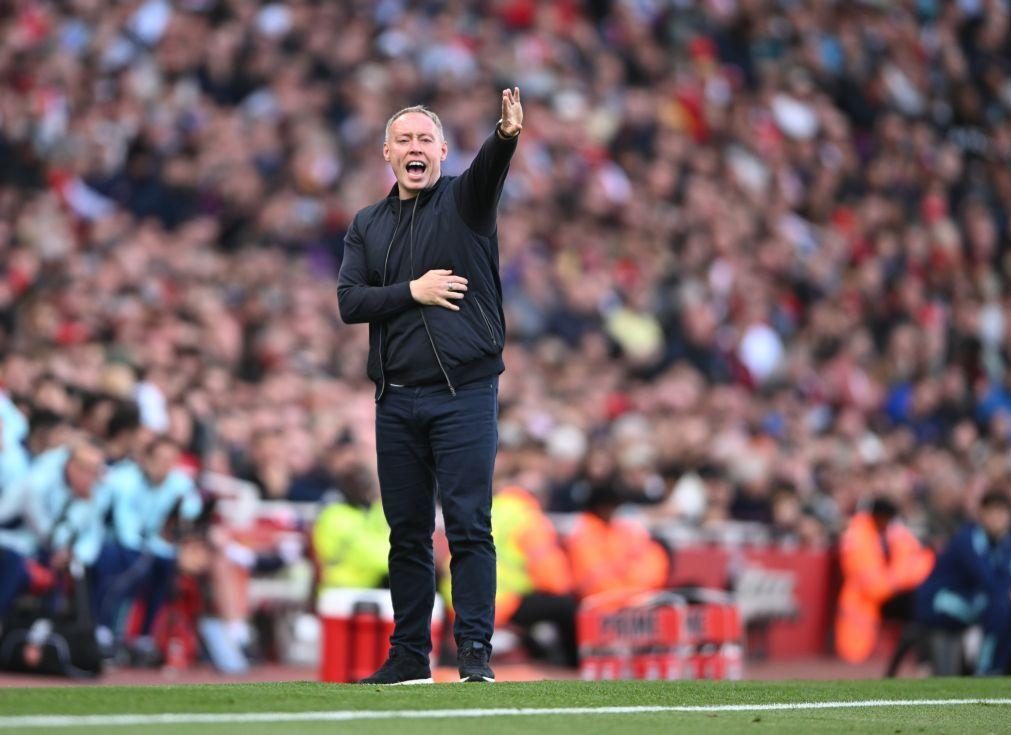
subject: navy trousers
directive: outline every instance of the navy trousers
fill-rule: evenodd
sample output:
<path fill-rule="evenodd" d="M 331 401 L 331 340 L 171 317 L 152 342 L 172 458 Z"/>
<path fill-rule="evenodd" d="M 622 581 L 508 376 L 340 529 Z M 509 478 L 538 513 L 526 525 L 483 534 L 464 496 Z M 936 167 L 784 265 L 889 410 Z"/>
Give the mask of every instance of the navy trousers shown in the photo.
<path fill-rule="evenodd" d="M 952 592 L 943 589 L 932 594 L 917 594 L 917 619 L 929 627 L 950 630 L 959 630 L 971 625 L 981 625 L 984 635 L 977 665 L 977 675 L 1002 675 L 1008 672 L 1011 661 L 1011 604 L 1006 589 L 992 599 L 986 600 L 985 607 L 981 608 L 972 601 Z M 935 597 L 946 595 L 946 605 L 935 605 Z"/>
<path fill-rule="evenodd" d="M 0 546 L 0 623 L 10 611 L 14 603 L 20 595 L 28 590 L 30 581 L 25 559 L 18 553 L 10 549 Z"/>
<path fill-rule="evenodd" d="M 492 476 L 498 441 L 498 376 L 458 387 L 454 397 L 445 385 L 387 388 L 377 407 L 376 427 L 378 470 L 383 508 L 390 527 L 389 575 L 396 627 L 390 643 L 399 652 L 427 659 L 431 650 L 431 616 L 437 588 L 433 549 L 436 497 L 441 503 L 451 555 L 452 598 L 455 615 L 454 636 L 458 645 L 469 640 L 489 646 L 494 624 L 494 602 L 496 587 L 496 556 L 491 531 Z"/>
<path fill-rule="evenodd" d="M 145 610 L 140 635 L 150 635 L 156 617 L 169 598 L 175 573 L 175 560 L 142 553 L 112 541 L 105 544 L 91 570 L 91 598 L 96 624 L 108 628 L 118 635 L 122 634 L 123 616 L 128 612 L 129 606 L 139 597 L 143 596 Z"/>

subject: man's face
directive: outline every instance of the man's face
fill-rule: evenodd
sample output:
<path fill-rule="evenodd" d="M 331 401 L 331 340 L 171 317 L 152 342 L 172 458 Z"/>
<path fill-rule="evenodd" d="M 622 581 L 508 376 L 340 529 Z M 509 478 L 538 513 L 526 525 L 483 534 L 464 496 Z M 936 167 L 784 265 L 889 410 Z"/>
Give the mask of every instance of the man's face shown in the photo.
<path fill-rule="evenodd" d="M 104 457 L 99 449 L 89 446 L 79 448 L 67 463 L 66 474 L 67 483 L 74 494 L 79 497 L 86 498 L 90 497 L 94 486 L 103 476 L 105 469 Z"/>
<path fill-rule="evenodd" d="M 392 123 L 388 139 L 384 142 L 383 151 L 384 159 L 389 162 L 398 182 L 401 198 L 411 198 L 435 183 L 441 175 L 441 162 L 447 157 L 448 145 L 442 138 L 433 120 L 423 113 L 406 113 Z"/>
<path fill-rule="evenodd" d="M 150 481 L 155 485 L 160 485 L 175 466 L 179 457 L 179 451 L 170 444 L 160 444 L 145 457 L 144 464 L 144 471 Z"/>
<path fill-rule="evenodd" d="M 994 540 L 1000 539 L 1007 535 L 1011 529 L 1011 511 L 1007 506 L 998 504 L 992 504 L 982 509 L 980 513 L 980 522 L 987 534 Z"/>

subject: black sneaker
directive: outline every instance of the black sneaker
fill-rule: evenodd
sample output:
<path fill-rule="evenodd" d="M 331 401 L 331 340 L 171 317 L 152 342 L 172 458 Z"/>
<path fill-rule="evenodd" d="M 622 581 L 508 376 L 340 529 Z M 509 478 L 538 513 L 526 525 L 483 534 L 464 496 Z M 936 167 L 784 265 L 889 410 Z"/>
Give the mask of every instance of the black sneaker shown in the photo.
<path fill-rule="evenodd" d="M 374 674 L 359 681 L 360 684 L 408 685 L 433 683 L 431 669 L 427 662 L 423 662 L 415 657 L 401 654 L 395 649 L 391 649 L 388 659 Z"/>
<path fill-rule="evenodd" d="M 495 674 L 488 664 L 491 652 L 490 647 L 479 642 L 473 641 L 466 641 L 458 648 L 458 663 L 461 682 L 495 682 Z"/>
<path fill-rule="evenodd" d="M 135 668 L 157 668 L 163 665 L 165 661 L 161 651 L 151 636 L 143 636 L 137 638 L 127 646 L 129 665 Z"/>

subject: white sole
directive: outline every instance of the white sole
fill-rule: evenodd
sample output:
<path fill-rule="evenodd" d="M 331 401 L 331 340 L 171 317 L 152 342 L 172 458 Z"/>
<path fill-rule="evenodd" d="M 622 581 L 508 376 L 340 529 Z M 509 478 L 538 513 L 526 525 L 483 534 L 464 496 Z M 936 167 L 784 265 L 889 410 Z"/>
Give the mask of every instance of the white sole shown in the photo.
<path fill-rule="evenodd" d="M 494 683 L 496 679 L 488 677 L 482 677 L 484 676 L 480 677 L 486 682 L 490 683 Z M 461 678 L 460 681 L 462 683 L 471 683 L 468 678 Z"/>
<path fill-rule="evenodd" d="M 434 679 L 430 677 L 430 678 L 410 680 L 401 682 L 392 683 L 390 686 L 397 686 L 406 685 L 408 686 L 413 685 L 434 684 Z"/>

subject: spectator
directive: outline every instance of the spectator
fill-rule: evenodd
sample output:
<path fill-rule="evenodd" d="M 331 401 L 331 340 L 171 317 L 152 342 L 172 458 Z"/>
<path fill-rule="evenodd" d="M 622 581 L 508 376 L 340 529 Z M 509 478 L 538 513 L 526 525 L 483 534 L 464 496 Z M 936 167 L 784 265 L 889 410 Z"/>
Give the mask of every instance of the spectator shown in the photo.
<path fill-rule="evenodd" d="M 350 213 L 387 190 L 388 182 L 367 155 L 369 140 L 379 141 L 389 103 L 439 102 L 459 168 L 496 112 L 475 101 L 470 91 L 518 74 L 535 110 L 503 199 L 501 260 L 505 306 L 516 340 L 505 347 L 514 403 L 502 415 L 553 456 L 552 509 L 581 510 L 590 467 L 582 454 L 613 441 L 615 420 L 628 411 L 642 414 L 652 434 L 671 419 L 718 441 L 667 450 L 698 453 L 678 467 L 713 465 L 739 484 L 735 499 L 717 484 L 704 517 L 681 516 L 717 529 L 729 515 L 767 522 L 776 473 L 741 480 L 733 447 L 746 429 L 772 441 L 768 465 L 796 461 L 793 483 L 830 532 L 853 509 L 851 459 L 901 465 L 923 446 L 936 446 L 974 486 L 998 480 L 1007 401 L 1006 204 L 1011 201 L 1001 156 L 1011 147 L 1003 95 L 960 91 L 1001 88 L 1002 71 L 977 65 L 976 30 L 1007 24 L 999 4 L 978 3 L 947 13 L 857 3 L 833 13 L 766 0 L 725 9 L 692 2 L 673 24 L 668 6 L 544 7 L 520 24 L 499 7 L 272 5 L 210 0 L 169 7 L 142 42 L 135 34 L 152 12 L 143 3 L 113 14 L 78 4 L 18 3 L 0 15 L 0 75 L 15 81 L 0 92 L 0 147 L 7 163 L 0 179 L 0 332 L 5 390 L 34 414 L 77 422 L 79 396 L 104 393 L 141 402 L 147 428 L 186 433 L 183 406 L 199 424 L 200 461 L 255 480 L 269 498 L 314 496 L 326 453 L 343 428 L 368 425 L 368 398 L 356 374 L 365 338 L 339 324 L 333 282 Z M 263 460 L 263 436 L 313 433 L 297 456 Z M 659 455 L 642 452 L 632 475 L 654 477 Z M 360 41 L 335 50 L 324 39 L 349 27 Z M 968 423 L 980 436 L 971 446 L 945 442 Z M 31 453 L 62 443 L 39 425 Z M 923 59 L 936 76 L 915 74 L 908 58 Z M 368 459 L 371 439 L 362 436 L 353 451 Z M 450 58 L 463 75 L 441 73 Z"/>
<path fill-rule="evenodd" d="M 137 444 L 143 435 L 141 431 L 139 409 L 133 401 L 116 400 L 114 404 L 103 434 L 105 440 L 107 460 L 111 469 L 119 464 L 129 462 L 135 450 Z"/>
<path fill-rule="evenodd" d="M 284 437 L 280 430 L 271 428 L 258 432 L 252 439 L 248 467 L 238 475 L 254 484 L 260 492 L 261 498 L 279 500 L 287 497 L 289 488 L 294 479 L 288 460 L 284 443 Z"/>
<path fill-rule="evenodd" d="M 827 540 L 823 525 L 819 522 L 811 509 L 806 508 L 796 489 L 790 483 L 780 483 L 772 493 L 772 521 L 770 525 L 770 532 L 773 538 L 781 543 L 789 545 L 804 545 L 820 548 L 826 545 Z"/>

